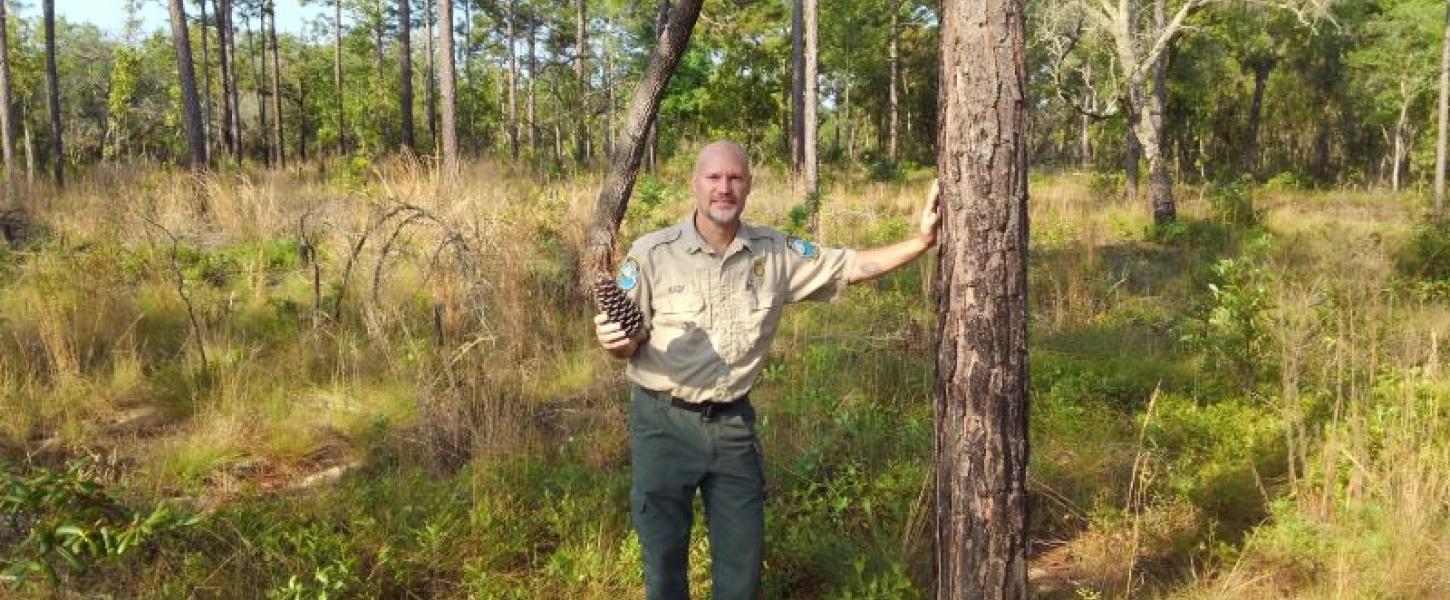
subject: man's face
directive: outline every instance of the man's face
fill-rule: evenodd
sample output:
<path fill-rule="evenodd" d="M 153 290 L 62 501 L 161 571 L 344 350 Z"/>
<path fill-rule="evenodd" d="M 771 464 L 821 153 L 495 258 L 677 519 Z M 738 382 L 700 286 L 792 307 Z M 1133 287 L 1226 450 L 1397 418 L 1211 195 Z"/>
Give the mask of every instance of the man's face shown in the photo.
<path fill-rule="evenodd" d="M 699 159 L 691 180 L 697 210 L 716 224 L 731 225 L 738 223 L 751 187 L 751 176 L 744 157 L 728 148 L 716 147 L 705 150 Z"/>

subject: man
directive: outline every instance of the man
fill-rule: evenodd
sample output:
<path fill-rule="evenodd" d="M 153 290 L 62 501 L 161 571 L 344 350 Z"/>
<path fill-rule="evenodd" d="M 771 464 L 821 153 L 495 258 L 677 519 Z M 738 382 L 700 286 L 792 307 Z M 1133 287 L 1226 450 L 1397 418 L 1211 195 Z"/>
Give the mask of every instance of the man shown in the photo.
<path fill-rule="evenodd" d="M 747 600 L 757 596 L 762 565 L 764 484 L 761 452 L 754 430 L 755 412 L 746 395 L 761 369 L 785 303 L 834 299 L 847 284 L 879 277 L 915 259 L 935 243 L 937 221 L 935 185 L 922 214 L 918 236 L 890 246 L 858 251 L 820 247 L 767 228 L 744 224 L 741 219 L 752 184 L 748 156 L 733 142 L 717 141 L 700 150 L 690 181 L 695 203 L 693 214 L 674 226 L 647 234 L 634 243 L 620 268 L 617 283 L 641 310 L 649 327 L 632 340 L 602 313 L 594 317 L 599 344 L 616 357 L 628 359 L 626 374 L 632 385 L 629 427 L 632 470 L 631 513 L 641 544 L 646 594 L 649 600 L 672 600 L 688 598 L 687 557 L 695 490 L 702 492 L 711 547 L 713 599 Z"/>

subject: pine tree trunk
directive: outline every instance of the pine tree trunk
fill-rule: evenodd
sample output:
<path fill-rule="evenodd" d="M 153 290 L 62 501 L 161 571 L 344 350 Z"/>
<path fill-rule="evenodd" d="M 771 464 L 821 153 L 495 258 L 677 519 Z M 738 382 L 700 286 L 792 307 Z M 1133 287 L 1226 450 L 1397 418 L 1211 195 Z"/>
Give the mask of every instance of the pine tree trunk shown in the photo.
<path fill-rule="evenodd" d="M 442 122 L 442 135 L 441 142 L 442 164 L 445 176 L 450 177 L 456 176 L 458 171 L 458 156 L 457 139 L 453 19 L 453 0 L 439 0 L 439 31 L 440 37 L 439 52 Z"/>
<path fill-rule="evenodd" d="M 817 98 L 818 86 L 818 39 L 817 0 L 803 0 L 805 5 L 804 10 L 804 32 L 805 58 L 804 85 L 803 162 L 805 198 L 810 209 L 810 213 L 807 231 L 813 235 L 819 233 L 819 203 L 817 146 L 818 140 Z"/>
<path fill-rule="evenodd" d="M 938 154 L 943 217 L 936 282 L 935 511 L 932 597 L 941 600 L 974 598 L 1019 599 L 1027 598 L 1027 484 L 1028 444 L 1027 362 L 1027 87 L 1023 0 L 941 0 Z"/>
<path fill-rule="evenodd" d="M 214 135 L 212 131 L 213 111 L 213 90 L 210 66 L 209 47 L 209 36 L 207 32 L 206 5 L 206 0 L 196 0 L 199 8 L 199 21 L 202 55 L 202 70 L 204 82 L 204 94 L 202 94 L 203 130 L 204 148 L 206 152 L 205 161 L 210 165 Z"/>
<path fill-rule="evenodd" d="M 17 165 L 15 142 L 15 120 L 12 114 L 12 97 L 10 81 L 10 67 L 8 51 L 8 20 L 4 0 L 0 0 L 0 154 L 3 154 L 4 178 L 8 194 L 9 184 L 15 180 Z"/>
<path fill-rule="evenodd" d="M 268 132 L 267 103 L 264 91 L 266 87 L 267 75 L 267 64 L 265 48 L 265 39 L 262 43 L 260 59 L 256 53 L 256 35 L 250 25 L 250 17 L 244 12 L 244 27 L 246 28 L 248 44 L 248 59 L 257 63 L 255 72 L 257 78 L 254 82 L 258 108 L 259 130 L 257 137 L 263 149 L 262 156 L 263 163 L 271 165 L 272 153 L 268 139 Z M 259 29 L 263 28 L 259 23 Z"/>
<path fill-rule="evenodd" d="M 343 54 L 341 16 L 342 0 L 334 0 L 333 32 L 334 36 L 334 59 L 333 72 L 336 136 L 337 152 L 340 157 L 348 155 L 348 150 L 344 108 L 344 96 L 342 58 Z"/>
<path fill-rule="evenodd" d="M 1438 110 L 1438 123 L 1434 187 L 1434 216 L 1442 219 L 1445 215 L 1446 178 L 1447 174 L 1447 152 L 1450 152 L 1450 112 L 1450 2 L 1447 2 L 1444 32 L 1442 44 L 1442 60 L 1439 85 Z"/>
<path fill-rule="evenodd" d="M 186 129 L 189 154 L 188 159 L 188 167 L 193 170 L 203 169 L 206 164 L 206 152 L 201 113 L 198 99 L 186 18 L 182 0 L 169 0 L 169 12 L 176 64 L 178 69 L 182 106 L 182 111 Z"/>
<path fill-rule="evenodd" d="M 400 89 L 399 98 L 401 145 L 402 150 L 410 154 L 415 151 L 413 108 L 412 58 L 411 51 L 411 0 L 398 0 L 399 24 L 399 73 Z"/>
<path fill-rule="evenodd" d="M 373 99 L 373 105 L 377 120 L 376 126 L 380 141 L 379 146 L 386 147 L 390 142 L 390 135 L 391 121 L 387 118 L 384 105 L 390 100 L 385 97 L 385 82 L 387 78 L 385 63 L 385 31 L 383 0 L 374 0 L 373 6 L 376 18 L 373 22 L 374 28 L 374 61 L 375 81 Z"/>
<path fill-rule="evenodd" d="M 899 19 L 900 5 L 898 0 L 891 0 L 890 31 L 889 35 L 888 56 L 889 69 L 888 80 L 888 123 L 887 154 L 893 161 L 898 158 L 899 138 L 899 93 L 898 89 L 899 75 Z"/>
<path fill-rule="evenodd" d="M 218 57 L 222 90 L 221 89 L 222 111 L 220 127 L 223 147 L 226 152 L 236 158 L 238 149 L 235 134 L 234 111 L 236 110 L 233 98 L 233 83 L 231 75 L 232 67 L 230 60 L 231 51 L 228 41 L 231 36 L 229 14 L 230 8 L 228 0 L 213 0 L 214 15 L 218 41 Z"/>
<path fill-rule="evenodd" d="M 45 72 L 50 123 L 51 143 L 50 149 L 52 177 L 57 186 L 64 186 L 63 143 L 56 57 L 54 6 L 54 0 L 42 0 L 45 58 Z"/>
<path fill-rule="evenodd" d="M 434 148 L 435 156 L 439 145 L 437 112 L 437 95 L 435 91 L 436 71 L 434 37 L 434 25 L 430 3 L 426 1 L 423 4 L 425 28 L 425 67 L 424 80 L 425 108 L 430 139 L 430 145 Z"/>
<path fill-rule="evenodd" d="M 616 153 L 599 193 L 581 272 L 584 286 L 591 286 L 601 277 L 608 277 L 619 230 L 645 147 L 646 134 L 656 115 L 667 84 L 683 55 L 700 12 L 703 0 L 679 0 L 669 12 L 666 24 L 658 37 L 632 98 L 622 127 Z"/>
<path fill-rule="evenodd" d="M 273 163 L 280 168 L 285 168 L 286 164 L 284 136 L 284 115 L 282 105 L 281 68 L 275 21 L 275 0 L 268 0 L 263 18 L 267 28 L 264 40 L 264 49 L 268 41 L 270 42 L 272 67 L 271 78 L 271 96 L 274 116 L 272 132 L 272 145 L 274 153 Z"/>
<path fill-rule="evenodd" d="M 539 157 L 538 139 L 539 135 L 537 116 L 536 83 L 538 79 L 537 40 L 537 15 L 530 13 L 527 31 L 528 62 L 527 63 L 528 75 L 526 93 L 526 115 L 529 152 L 533 160 L 537 161 Z"/>
<path fill-rule="evenodd" d="M 805 0 L 792 0 L 792 50 L 791 91 L 792 120 L 791 127 L 791 172 L 793 176 L 801 176 L 804 164 L 805 110 L 805 79 L 804 4 Z"/>

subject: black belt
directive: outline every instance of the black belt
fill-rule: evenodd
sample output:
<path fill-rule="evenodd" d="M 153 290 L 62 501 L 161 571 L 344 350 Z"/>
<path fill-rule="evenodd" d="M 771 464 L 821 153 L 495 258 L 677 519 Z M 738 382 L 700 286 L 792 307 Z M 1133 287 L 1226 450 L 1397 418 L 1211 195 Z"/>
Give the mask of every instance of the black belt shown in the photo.
<path fill-rule="evenodd" d="M 742 396 L 737 399 L 727 402 L 706 401 L 702 402 L 690 402 L 671 395 L 667 392 L 657 391 L 640 388 L 658 400 L 665 401 L 666 397 L 672 407 L 700 414 L 707 418 L 746 406 L 749 402 L 748 394 Z"/>

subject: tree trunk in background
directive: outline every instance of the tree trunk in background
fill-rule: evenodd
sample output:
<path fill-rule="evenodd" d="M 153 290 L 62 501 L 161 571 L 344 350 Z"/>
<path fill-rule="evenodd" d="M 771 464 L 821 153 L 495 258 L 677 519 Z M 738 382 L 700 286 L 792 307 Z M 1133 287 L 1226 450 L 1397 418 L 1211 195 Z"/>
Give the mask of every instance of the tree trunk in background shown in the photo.
<path fill-rule="evenodd" d="M 819 203 L 817 146 L 818 138 L 817 124 L 818 60 L 818 39 L 817 0 L 803 0 L 804 4 L 805 39 L 804 106 L 803 140 L 802 145 L 805 197 L 810 210 L 810 215 L 807 230 L 813 235 L 819 232 Z"/>
<path fill-rule="evenodd" d="M 376 117 L 376 129 L 378 133 L 380 147 L 385 147 L 389 144 L 391 121 L 385 113 L 385 104 L 391 100 L 385 97 L 385 82 L 387 78 L 385 63 L 385 29 L 383 0 L 374 0 L 373 6 L 376 19 L 373 21 L 375 85 L 373 87 L 373 106 Z"/>
<path fill-rule="evenodd" d="M 528 20 L 527 35 L 528 60 L 527 64 L 528 74 L 526 93 L 526 116 L 528 140 L 528 145 L 532 159 L 537 162 L 539 155 L 538 141 L 539 133 L 537 118 L 536 84 L 538 79 L 537 40 L 537 27 L 538 15 L 531 13 Z"/>
<path fill-rule="evenodd" d="M 255 35 L 250 25 L 250 16 L 244 13 L 244 25 L 247 31 L 248 49 L 249 60 L 258 61 L 258 65 L 255 71 L 257 78 L 254 82 L 258 107 L 259 125 L 259 132 L 258 137 L 263 149 L 263 162 L 271 165 L 272 153 L 268 139 L 268 131 L 267 104 L 264 92 L 267 79 L 267 69 L 265 51 L 265 39 L 262 44 L 262 55 L 259 61 L 255 52 L 256 47 Z"/>
<path fill-rule="evenodd" d="M 430 143 L 436 154 L 438 146 L 437 96 L 435 90 L 436 73 L 433 13 L 429 1 L 423 3 L 425 28 L 425 68 L 424 81 L 425 107 L 427 123 L 429 129 Z"/>
<path fill-rule="evenodd" d="M 183 116 L 185 123 L 188 147 L 188 167 L 192 170 L 199 170 L 206 166 L 206 151 L 201 112 L 197 92 L 185 12 L 182 0 L 168 0 L 169 12 L 175 59 L 178 70 Z"/>
<path fill-rule="evenodd" d="M 1139 166 L 1142 150 L 1137 137 L 1134 132 L 1136 127 L 1137 113 L 1130 111 L 1124 116 L 1128 120 L 1124 134 L 1124 155 L 1123 159 L 1124 183 L 1124 201 L 1130 204 L 1135 204 L 1138 198 Z"/>
<path fill-rule="evenodd" d="M 943 218 L 936 280 L 935 495 L 933 594 L 939 600 L 974 598 L 1019 599 L 1027 598 L 1027 476 L 1028 452 L 1027 353 L 1027 103 L 1023 0 L 941 0 L 938 160 Z"/>
<path fill-rule="evenodd" d="M 342 40 L 341 12 L 342 0 L 334 0 L 333 30 L 334 36 L 334 63 L 333 67 L 334 101 L 337 152 L 339 156 L 347 156 L 348 150 L 345 123 L 343 77 L 342 57 L 343 53 Z"/>
<path fill-rule="evenodd" d="M 578 89 L 578 95 L 580 106 L 584 104 L 589 92 L 585 59 L 588 51 L 586 38 L 587 6 L 586 0 L 576 0 L 576 23 L 574 68 Z M 581 162 L 586 159 L 588 134 L 587 119 L 580 115 L 575 122 L 575 160 Z"/>
<path fill-rule="evenodd" d="M 805 135 L 804 127 L 805 119 L 804 111 L 805 85 L 804 0 L 792 0 L 792 25 L 791 29 L 792 43 L 791 94 L 792 117 L 790 134 L 791 144 L 791 172 L 793 176 L 801 175 L 804 162 L 804 153 L 803 142 Z"/>
<path fill-rule="evenodd" d="M 1143 143 L 1149 167 L 1149 195 L 1155 223 L 1161 225 L 1173 222 L 1176 217 L 1176 209 L 1172 193 L 1172 178 L 1168 170 L 1168 141 L 1165 134 L 1165 121 L 1166 91 L 1164 77 L 1168 53 L 1164 52 L 1152 63 L 1153 77 L 1147 119 L 1145 135 L 1140 138 Z M 1154 0 L 1154 32 L 1162 32 L 1166 26 L 1165 0 Z"/>
<path fill-rule="evenodd" d="M 610 277 L 612 258 L 619 230 L 644 150 L 647 133 L 656 115 L 667 84 L 685 50 L 699 14 L 703 0 L 679 0 L 669 12 L 665 26 L 658 37 L 630 103 L 612 162 L 598 197 L 581 269 L 582 285 L 591 286 L 600 279 Z"/>
<path fill-rule="evenodd" d="M 199 20 L 202 55 L 202 70 L 204 82 L 204 91 L 202 95 L 203 129 L 204 148 L 206 152 L 205 161 L 210 165 L 214 136 L 212 132 L 213 106 L 212 98 L 213 94 L 209 55 L 209 46 L 206 22 L 206 0 L 196 0 L 199 7 Z"/>
<path fill-rule="evenodd" d="M 898 0 L 891 0 L 890 29 L 888 51 L 889 72 L 888 97 L 888 123 L 887 154 L 894 161 L 898 158 L 899 138 L 899 26 L 900 4 Z"/>
<path fill-rule="evenodd" d="M 1450 134 L 1450 1 L 1447 1 L 1445 23 L 1442 45 L 1442 60 L 1439 86 L 1438 109 L 1438 123 L 1434 187 L 1434 214 L 1436 218 L 1443 218 L 1445 214 L 1444 209 L 1446 190 L 1447 150 L 1447 145 L 1450 145 Z"/>
<path fill-rule="evenodd" d="M 654 172 L 657 165 L 658 144 L 657 133 L 658 124 L 656 118 L 651 117 L 646 139 L 648 171 Z M 671 8 L 669 0 L 657 0 L 657 14 L 655 36 L 657 40 L 663 37 L 666 31 Z"/>
<path fill-rule="evenodd" d="M 612 66 L 611 53 L 607 47 L 601 50 L 601 81 L 604 87 L 606 99 L 606 105 L 603 115 L 604 119 L 603 128 L 604 133 L 603 142 L 603 148 L 606 156 L 612 156 L 614 151 L 614 120 L 615 99 L 611 72 Z"/>
<path fill-rule="evenodd" d="M 6 7 L 4 0 L 0 0 L 0 154 L 3 154 L 4 178 L 7 194 L 10 188 L 9 184 L 15 180 L 17 164 L 15 142 L 14 114 L 12 116 L 12 96 L 10 82 L 10 70 L 8 52 L 8 36 Z"/>
<path fill-rule="evenodd" d="M 228 41 L 231 37 L 229 12 L 231 11 L 228 0 L 213 0 L 214 15 L 218 40 L 218 55 L 221 84 L 222 113 L 220 126 L 224 151 L 238 159 L 238 146 L 236 142 L 234 115 L 236 108 L 233 95 L 234 85 L 231 73 L 233 67 L 230 63 L 231 49 Z"/>
<path fill-rule="evenodd" d="M 1393 193 L 1401 190 L 1402 170 L 1408 151 L 1408 115 L 1411 102 L 1407 99 L 1400 101 L 1399 113 L 1393 131 L 1393 149 L 1390 168 L 1391 174 L 1391 185 Z"/>
<path fill-rule="evenodd" d="M 516 160 L 519 155 L 520 141 L 517 104 L 517 90 L 518 68 L 515 41 L 517 13 L 516 0 L 508 0 L 506 19 L 506 46 L 505 51 L 508 55 L 508 121 L 511 156 Z"/>
<path fill-rule="evenodd" d="M 51 136 L 51 156 L 52 178 L 58 186 L 64 186 L 63 147 L 62 128 L 56 59 L 54 11 L 54 0 L 42 0 L 45 59 L 45 72 Z"/>
<path fill-rule="evenodd" d="M 1252 176 L 1257 176 L 1259 165 L 1259 134 L 1262 115 L 1263 96 L 1266 88 L 1267 80 L 1274 66 L 1274 62 L 1270 60 L 1264 60 L 1253 65 L 1254 81 L 1247 123 L 1247 138 L 1241 166 L 1244 172 Z"/>
<path fill-rule="evenodd" d="M 399 72 L 400 90 L 399 97 L 401 148 L 411 155 L 415 150 L 414 124 L 413 117 L 413 93 L 411 43 L 411 19 L 410 8 L 411 0 L 398 0 L 399 22 Z"/>
<path fill-rule="evenodd" d="M 267 27 L 267 31 L 264 37 L 264 48 L 270 41 L 272 66 L 271 83 L 271 96 L 274 116 L 272 132 L 272 143 L 274 154 L 273 163 L 278 167 L 284 169 L 286 165 L 284 135 L 284 123 L 282 103 L 281 70 L 278 42 L 275 23 L 275 4 L 274 0 L 267 0 L 263 20 Z"/>
<path fill-rule="evenodd" d="M 26 169 L 26 179 L 27 185 L 33 185 L 35 180 L 36 162 L 33 144 L 33 138 L 30 125 L 26 117 L 27 110 L 22 109 L 19 120 L 21 124 L 23 144 L 25 149 Z"/>
<path fill-rule="evenodd" d="M 442 122 L 441 143 L 442 165 L 445 176 L 454 177 L 458 172 L 458 158 L 456 116 L 455 70 L 453 28 L 453 0 L 439 0 L 438 11 L 440 41 L 438 45 L 439 54 Z"/>

